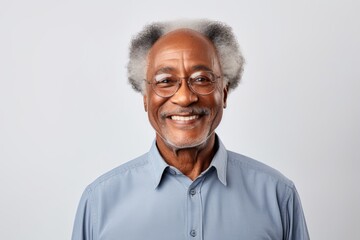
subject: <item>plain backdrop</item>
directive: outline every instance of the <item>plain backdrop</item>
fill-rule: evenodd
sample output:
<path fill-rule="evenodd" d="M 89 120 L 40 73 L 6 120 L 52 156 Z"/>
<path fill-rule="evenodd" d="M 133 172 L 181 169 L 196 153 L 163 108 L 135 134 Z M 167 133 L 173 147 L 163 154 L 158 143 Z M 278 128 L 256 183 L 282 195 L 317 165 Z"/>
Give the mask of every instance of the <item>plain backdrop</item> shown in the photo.
<path fill-rule="evenodd" d="M 227 148 L 259 160 L 279 170 L 295 182 L 301 197 L 311 238 L 323 240 L 360 240 L 360 173 L 360 60 L 360 2 L 347 0 L 331 1 L 291 1 L 283 0 L 219 1 L 209 0 L 175 1 L 155 0 L 151 1 L 89 0 L 0 0 L 0 239 L 12 240 L 16 239 L 57 240 L 70 239 L 77 204 L 85 187 L 101 174 L 147 151 L 150 147 L 154 134 L 143 108 L 141 95 L 133 91 L 127 82 L 126 69 L 129 42 L 132 36 L 146 24 L 153 21 L 183 18 L 207 18 L 223 21 L 232 26 L 247 62 L 242 82 L 238 88 L 230 94 L 222 122 L 217 131 Z"/>

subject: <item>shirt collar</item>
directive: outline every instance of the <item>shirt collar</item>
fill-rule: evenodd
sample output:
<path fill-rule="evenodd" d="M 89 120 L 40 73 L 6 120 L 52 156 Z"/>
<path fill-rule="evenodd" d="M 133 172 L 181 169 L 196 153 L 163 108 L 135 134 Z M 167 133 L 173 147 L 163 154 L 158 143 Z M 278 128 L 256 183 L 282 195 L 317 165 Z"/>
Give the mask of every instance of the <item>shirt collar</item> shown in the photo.
<path fill-rule="evenodd" d="M 227 170 L 227 152 L 225 147 L 221 141 L 218 136 L 216 136 L 217 138 L 218 145 L 218 149 L 214 156 L 210 165 L 210 167 L 213 166 L 216 170 L 218 178 L 221 182 L 222 184 L 226 186 L 227 184 L 226 178 Z"/>
<path fill-rule="evenodd" d="M 227 185 L 226 177 L 227 169 L 227 152 L 225 148 L 220 139 L 216 135 L 216 141 L 218 144 L 218 149 L 214 156 L 210 165 L 208 169 L 212 167 L 216 169 L 218 179 L 223 185 Z M 149 158 L 151 163 L 153 167 L 154 184 L 154 188 L 157 188 L 160 183 L 165 170 L 170 167 L 165 161 L 162 157 L 156 145 L 156 140 L 154 140 L 150 149 L 149 154 Z"/>
<path fill-rule="evenodd" d="M 153 167 L 154 183 L 154 188 L 158 188 L 157 187 L 159 184 L 163 175 L 165 169 L 169 167 L 169 166 L 162 157 L 159 152 L 156 145 L 156 140 L 154 140 L 150 149 L 149 154 L 149 158 L 151 163 Z"/>

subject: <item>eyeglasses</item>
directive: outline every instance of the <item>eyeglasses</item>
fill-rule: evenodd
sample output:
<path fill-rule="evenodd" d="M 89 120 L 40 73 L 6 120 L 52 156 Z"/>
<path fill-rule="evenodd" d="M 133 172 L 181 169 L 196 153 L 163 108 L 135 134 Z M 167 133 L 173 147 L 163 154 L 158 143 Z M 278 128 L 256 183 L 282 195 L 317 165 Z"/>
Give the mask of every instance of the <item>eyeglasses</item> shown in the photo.
<path fill-rule="evenodd" d="M 173 96 L 177 92 L 181 85 L 183 79 L 187 79 L 187 83 L 191 91 L 197 94 L 202 95 L 206 95 L 210 94 L 215 90 L 216 84 L 216 80 L 221 77 L 216 75 L 209 71 L 198 71 L 193 73 L 188 77 L 181 77 L 168 73 L 161 73 L 154 76 L 153 81 L 145 81 L 149 84 L 151 84 L 152 88 L 157 95 L 164 98 Z"/>

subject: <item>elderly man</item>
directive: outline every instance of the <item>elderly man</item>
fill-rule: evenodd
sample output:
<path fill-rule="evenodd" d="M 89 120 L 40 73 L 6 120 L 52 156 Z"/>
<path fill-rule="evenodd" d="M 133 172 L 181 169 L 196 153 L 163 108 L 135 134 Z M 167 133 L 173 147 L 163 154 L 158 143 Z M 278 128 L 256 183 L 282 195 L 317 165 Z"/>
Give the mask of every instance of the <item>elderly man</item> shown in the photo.
<path fill-rule="evenodd" d="M 128 69 L 129 80 L 134 89 L 142 93 L 144 106 L 150 122 L 156 133 L 156 138 L 149 152 L 108 172 L 89 185 L 83 194 L 77 211 L 72 240 L 135 240 L 152 239 L 181 240 L 188 239 L 223 240 L 242 239 L 247 240 L 274 239 L 305 240 L 309 238 L 300 200 L 293 183 L 275 170 L 257 161 L 236 153 L 227 151 L 215 131 L 221 120 L 226 103 L 228 92 L 236 87 L 241 77 L 244 62 L 235 38 L 230 28 L 222 23 L 204 20 L 196 21 L 156 23 L 148 26 L 134 38 L 131 45 Z"/>

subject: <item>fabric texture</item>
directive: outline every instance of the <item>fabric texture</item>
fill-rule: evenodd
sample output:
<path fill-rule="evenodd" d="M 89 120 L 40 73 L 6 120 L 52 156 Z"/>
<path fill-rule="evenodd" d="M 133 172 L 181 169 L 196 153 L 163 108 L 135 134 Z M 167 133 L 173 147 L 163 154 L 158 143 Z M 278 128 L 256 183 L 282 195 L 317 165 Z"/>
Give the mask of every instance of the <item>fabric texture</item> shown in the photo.
<path fill-rule="evenodd" d="M 298 194 L 293 183 L 277 171 L 257 161 L 239 154 L 227 150 L 218 138 L 218 149 L 208 169 L 201 174 L 196 180 L 192 181 L 175 168 L 167 164 L 161 156 L 154 142 L 149 152 L 116 168 L 100 177 L 87 187 L 81 198 L 76 215 L 73 232 L 72 240 L 183 240 L 187 239 L 192 240 L 198 239 L 211 240 L 238 240 L 242 239 L 251 240 L 308 240 L 309 237 L 302 208 Z"/>

